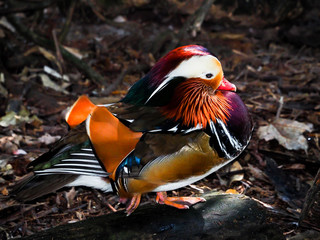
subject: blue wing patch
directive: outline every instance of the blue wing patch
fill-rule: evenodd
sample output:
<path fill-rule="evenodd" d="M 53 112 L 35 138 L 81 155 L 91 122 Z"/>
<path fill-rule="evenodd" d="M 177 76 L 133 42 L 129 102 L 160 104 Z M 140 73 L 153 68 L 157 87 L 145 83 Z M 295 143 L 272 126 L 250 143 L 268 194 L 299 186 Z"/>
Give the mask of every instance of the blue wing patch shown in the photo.
<path fill-rule="evenodd" d="M 138 157 L 134 155 L 134 151 L 133 151 L 121 162 L 116 171 L 116 179 L 118 179 L 120 177 L 126 178 L 131 177 L 138 177 L 140 171 L 142 167 L 141 164 L 141 159 Z"/>

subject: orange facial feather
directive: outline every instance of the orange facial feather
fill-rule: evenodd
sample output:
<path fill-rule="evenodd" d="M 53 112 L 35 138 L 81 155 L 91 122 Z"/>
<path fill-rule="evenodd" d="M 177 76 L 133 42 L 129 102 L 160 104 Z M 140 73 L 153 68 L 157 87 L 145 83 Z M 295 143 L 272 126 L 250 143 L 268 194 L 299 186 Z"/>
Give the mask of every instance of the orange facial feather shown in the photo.
<path fill-rule="evenodd" d="M 232 108 L 228 101 L 220 91 L 214 92 L 214 88 L 213 88 L 205 82 L 205 80 L 198 78 L 193 79 L 189 79 L 185 82 L 180 84 L 175 91 L 174 96 L 169 104 L 163 107 L 163 111 L 166 116 L 173 119 L 177 121 L 181 120 L 183 125 L 190 125 L 197 126 L 197 124 L 201 124 L 205 128 L 210 121 L 211 120 L 215 122 L 217 118 L 220 119 L 225 123 L 229 116 L 229 110 Z"/>

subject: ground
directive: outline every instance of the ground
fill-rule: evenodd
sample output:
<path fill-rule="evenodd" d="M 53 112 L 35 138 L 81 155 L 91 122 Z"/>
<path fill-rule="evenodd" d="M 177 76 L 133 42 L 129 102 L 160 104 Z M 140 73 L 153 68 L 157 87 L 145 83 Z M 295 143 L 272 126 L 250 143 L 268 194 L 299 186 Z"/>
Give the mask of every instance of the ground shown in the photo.
<path fill-rule="evenodd" d="M 106 103 L 120 100 L 132 84 L 143 76 L 162 55 L 177 46 L 189 44 L 199 44 L 205 46 L 220 59 L 226 78 L 237 86 L 237 91 L 249 109 L 253 119 L 255 128 L 249 146 L 233 164 L 188 187 L 171 192 L 170 195 L 192 195 L 210 191 L 225 191 L 244 194 L 271 206 L 279 213 L 272 220 L 280 225 L 284 235 L 289 238 L 308 229 L 319 230 L 320 225 L 306 221 L 302 228 L 297 226 L 307 191 L 312 184 L 320 165 L 320 149 L 319 142 L 320 126 L 319 31 L 319 11 L 311 5 L 295 5 L 284 8 L 262 4 L 257 12 L 253 10 L 243 11 L 242 1 L 231 1 L 227 7 L 218 2 L 211 6 L 212 1 L 164 1 L 154 4 L 150 0 L 140 1 L 124 1 L 113 5 L 106 1 L 70 1 L 69 5 L 61 1 L 43 1 L 43 6 L 16 6 L 0 0 L 0 12 L 6 16 L 0 19 L 0 149 L 1 153 L 0 164 L 0 221 L 1 225 L 0 234 L 3 239 L 19 236 L 25 236 L 59 225 L 122 210 L 125 206 L 118 203 L 118 197 L 113 194 L 104 194 L 98 191 L 84 188 L 65 189 L 27 204 L 19 204 L 7 198 L 9 188 L 26 173 L 26 165 L 42 153 L 46 152 L 55 141 L 67 133 L 68 129 L 63 117 L 66 109 L 82 94 L 87 94 L 97 102 Z M 56 48 L 58 42 L 78 56 L 80 61 Z M 142 200 L 142 205 L 155 201 L 155 194 L 146 194 Z M 283 11 L 278 16 L 272 8 Z M 256 1 L 247 1 L 255 7 Z M 42 38 L 50 39 L 49 43 Z M 204 21 L 199 20 L 203 15 Z"/>

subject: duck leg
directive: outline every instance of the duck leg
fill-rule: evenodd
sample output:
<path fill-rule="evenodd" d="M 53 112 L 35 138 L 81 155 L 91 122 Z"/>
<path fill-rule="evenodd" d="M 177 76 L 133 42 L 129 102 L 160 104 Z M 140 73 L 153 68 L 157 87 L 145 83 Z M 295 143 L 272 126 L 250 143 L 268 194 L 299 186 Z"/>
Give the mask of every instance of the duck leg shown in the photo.
<path fill-rule="evenodd" d="M 206 201 L 204 198 L 200 197 L 168 197 L 166 193 L 167 192 L 157 192 L 156 202 L 160 204 L 165 204 L 170 206 L 175 207 L 179 209 L 188 209 L 189 207 L 190 206 L 200 202 L 204 202 Z"/>
<path fill-rule="evenodd" d="M 126 209 L 127 216 L 128 216 L 139 206 L 141 198 L 141 194 L 135 194 L 131 199 L 129 204 L 127 208 Z"/>

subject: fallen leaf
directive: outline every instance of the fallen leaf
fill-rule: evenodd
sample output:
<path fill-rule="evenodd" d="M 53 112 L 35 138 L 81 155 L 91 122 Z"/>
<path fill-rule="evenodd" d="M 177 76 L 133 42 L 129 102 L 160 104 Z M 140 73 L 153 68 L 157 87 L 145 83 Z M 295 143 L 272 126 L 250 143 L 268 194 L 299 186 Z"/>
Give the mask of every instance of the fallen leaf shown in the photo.
<path fill-rule="evenodd" d="M 209 35 L 215 38 L 219 38 L 227 40 L 241 40 L 245 38 L 245 34 L 239 34 L 224 32 L 221 32 L 217 33 L 212 33 Z"/>
<path fill-rule="evenodd" d="M 7 196 L 9 193 L 6 187 L 4 187 L 1 192 L 3 194 L 1 195 Z"/>
<path fill-rule="evenodd" d="M 306 168 L 307 167 L 303 164 L 295 163 L 297 164 L 292 164 L 284 167 L 283 169 L 290 170 L 302 170 Z"/>
<path fill-rule="evenodd" d="M 77 217 L 80 221 L 85 219 L 85 215 L 81 212 L 80 211 L 76 211 L 76 215 Z"/>
<path fill-rule="evenodd" d="M 124 16 L 120 15 L 116 17 L 113 19 L 114 22 L 119 23 L 123 23 L 127 21 L 127 20 Z"/>
<path fill-rule="evenodd" d="M 229 168 L 230 173 L 237 172 L 243 170 L 242 166 L 241 165 L 238 161 L 236 161 L 230 166 L 230 170 Z M 233 174 L 231 178 L 230 179 L 229 185 L 230 184 L 234 182 L 243 180 L 244 174 L 245 173 L 236 173 L 238 174 Z"/>
<path fill-rule="evenodd" d="M 35 125 L 41 125 L 42 121 L 36 116 L 34 115 L 30 115 L 30 112 L 23 106 L 21 106 L 21 110 L 17 113 L 13 111 L 10 111 L 6 112 L 6 115 L 1 117 L 0 120 L 0 126 L 5 127 L 19 125 L 19 124 L 24 122 Z"/>
<path fill-rule="evenodd" d="M 3 30 L 1 28 L 0 31 L 0 38 L 5 38 L 6 35 L 5 34 Z"/>
<path fill-rule="evenodd" d="M 8 95 L 8 91 L 0 82 L 0 95 L 1 95 L 5 97 L 9 96 Z M 1 80 L 1 75 L 0 78 Z"/>
<path fill-rule="evenodd" d="M 29 49 L 25 52 L 24 53 L 24 54 L 22 55 L 27 56 L 33 53 L 36 53 L 40 52 L 44 57 L 50 61 L 57 62 L 57 60 L 55 56 L 55 55 L 43 48 L 38 46 L 35 46 Z"/>
<path fill-rule="evenodd" d="M 69 82 L 70 80 L 68 76 L 66 75 L 62 75 L 55 70 L 47 66 L 44 66 L 43 71 L 44 69 L 44 72 L 55 77 L 59 79 L 63 79 L 64 81 Z"/>
<path fill-rule="evenodd" d="M 6 18 L 7 17 L 2 16 L 0 20 L 0 25 L 10 30 L 11 32 L 15 32 L 15 29 L 13 25 L 9 22 L 8 21 Z"/>
<path fill-rule="evenodd" d="M 79 221 L 80 220 L 74 219 L 67 222 L 70 223 L 75 223 Z"/>
<path fill-rule="evenodd" d="M 52 89 L 59 92 L 64 92 L 62 93 L 68 94 L 68 90 L 67 92 L 62 86 L 60 86 L 54 82 L 45 74 L 39 74 L 38 76 L 40 77 L 42 82 L 44 86 Z"/>
<path fill-rule="evenodd" d="M 9 155 L 2 155 L 0 161 L 0 168 L 2 172 L 2 169 L 4 169 L 8 162 L 11 158 Z"/>
<path fill-rule="evenodd" d="M 228 191 L 227 189 L 225 193 L 230 194 L 240 194 L 234 189 L 228 189 Z"/>
<path fill-rule="evenodd" d="M 14 134 L 11 136 L 5 136 L 0 138 L 0 151 L 2 152 L 11 154 L 15 152 L 19 149 L 20 143 L 22 139 L 22 137 L 18 135 Z"/>
<path fill-rule="evenodd" d="M 84 57 L 78 49 L 65 46 L 64 45 L 65 50 L 66 50 L 70 53 L 76 57 L 81 60 Z"/>
<path fill-rule="evenodd" d="M 68 192 L 65 192 L 65 197 L 67 201 L 67 207 L 70 208 L 70 207 L 73 203 L 78 192 L 78 190 L 77 192 L 73 186 Z"/>
<path fill-rule="evenodd" d="M 37 140 L 40 140 L 38 141 L 47 145 L 49 145 L 55 142 L 61 138 L 61 136 L 51 136 L 50 134 L 46 133 Z"/>
<path fill-rule="evenodd" d="M 24 150 L 22 149 L 18 149 L 12 153 L 15 155 L 25 155 L 28 153 Z"/>
<path fill-rule="evenodd" d="M 11 111 L 7 113 L 6 114 L 6 115 L 0 118 L 0 126 L 5 127 L 7 127 L 11 125 L 16 125 L 17 123 L 16 113 L 12 111 Z"/>
<path fill-rule="evenodd" d="M 259 179 L 265 181 L 265 182 L 269 182 L 267 178 L 267 177 L 263 171 L 256 167 L 248 163 L 248 167 L 247 168 L 255 179 Z"/>
<path fill-rule="evenodd" d="M 284 147 L 289 150 L 297 150 L 302 149 L 307 151 L 308 147 L 308 143 L 306 139 L 303 135 L 304 132 L 311 132 L 313 129 L 313 124 L 309 123 L 304 123 L 293 120 L 287 119 L 279 118 L 272 123 L 266 126 L 259 127 L 258 132 L 259 139 L 264 139 L 265 141 L 269 141 L 275 139 Z"/>

